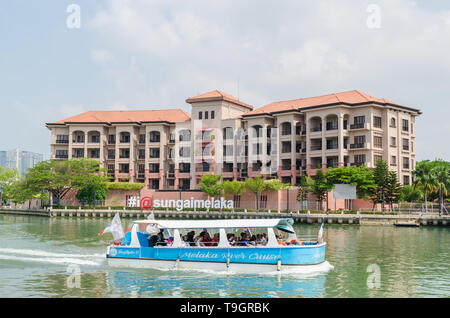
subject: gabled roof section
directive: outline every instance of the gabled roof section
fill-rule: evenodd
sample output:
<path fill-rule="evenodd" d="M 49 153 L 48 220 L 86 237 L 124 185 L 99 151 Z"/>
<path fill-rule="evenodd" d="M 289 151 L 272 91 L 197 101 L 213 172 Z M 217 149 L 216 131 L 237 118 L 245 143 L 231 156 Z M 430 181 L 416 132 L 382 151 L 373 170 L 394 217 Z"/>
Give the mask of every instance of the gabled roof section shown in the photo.
<path fill-rule="evenodd" d="M 217 90 L 213 91 L 189 98 L 185 101 L 190 104 L 198 102 L 215 101 L 220 101 L 224 100 L 237 105 L 242 106 L 251 110 L 253 110 L 253 106 L 244 103 L 238 99 L 231 95 L 222 92 Z"/>
<path fill-rule="evenodd" d="M 401 107 L 400 105 L 384 98 L 378 98 L 356 90 L 330 94 L 314 97 L 304 98 L 292 100 L 275 102 L 244 114 L 243 117 L 247 116 L 289 111 L 294 111 L 314 107 L 327 106 L 336 104 L 359 105 L 357 104 L 375 103 L 385 105 L 389 105 Z M 414 109 L 410 109 L 412 110 L 420 112 Z"/>
<path fill-rule="evenodd" d="M 173 123 L 189 121 L 191 117 L 188 113 L 180 109 L 167 109 L 165 110 L 149 110 L 127 111 L 89 111 L 63 120 L 47 124 L 50 125 L 58 125 L 74 123 L 81 123 L 85 124 L 94 123 L 98 124 L 99 123 L 109 124 L 116 123 L 137 123 L 166 122 Z"/>

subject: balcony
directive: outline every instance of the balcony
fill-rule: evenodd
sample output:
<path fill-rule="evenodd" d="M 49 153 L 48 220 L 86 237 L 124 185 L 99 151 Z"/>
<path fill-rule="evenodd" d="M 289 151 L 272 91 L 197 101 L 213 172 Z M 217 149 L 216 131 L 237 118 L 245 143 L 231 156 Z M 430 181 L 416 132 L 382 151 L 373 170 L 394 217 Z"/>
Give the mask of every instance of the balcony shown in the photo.
<path fill-rule="evenodd" d="M 354 123 L 356 124 L 351 124 L 350 126 L 350 130 L 358 129 L 362 129 L 365 128 L 365 123 Z"/>
<path fill-rule="evenodd" d="M 167 178 L 172 179 L 176 178 L 175 177 L 175 172 L 173 171 L 168 171 L 167 174 Z"/>
<path fill-rule="evenodd" d="M 57 139 L 56 142 L 56 144 L 69 144 L 69 140 L 67 139 Z"/>
<path fill-rule="evenodd" d="M 322 146 L 320 145 L 316 145 L 318 146 L 311 146 L 311 151 L 318 151 L 322 150 Z"/>
<path fill-rule="evenodd" d="M 366 148 L 366 143 L 357 143 L 353 144 L 350 144 L 350 149 L 359 149 Z"/>
<path fill-rule="evenodd" d="M 312 132 L 318 132 L 322 131 L 322 127 L 314 127 L 309 130 Z"/>
<path fill-rule="evenodd" d="M 329 131 L 334 130 L 338 130 L 338 124 L 336 123 L 327 123 L 326 126 L 326 130 Z"/>
<path fill-rule="evenodd" d="M 248 178 L 248 170 L 246 169 L 244 169 L 239 172 L 241 178 Z"/>
<path fill-rule="evenodd" d="M 367 164 L 364 162 L 356 162 L 349 164 L 352 166 L 357 166 L 357 167 Z"/>
<path fill-rule="evenodd" d="M 68 155 L 66 154 L 56 154 L 55 157 L 57 159 L 68 159 Z"/>

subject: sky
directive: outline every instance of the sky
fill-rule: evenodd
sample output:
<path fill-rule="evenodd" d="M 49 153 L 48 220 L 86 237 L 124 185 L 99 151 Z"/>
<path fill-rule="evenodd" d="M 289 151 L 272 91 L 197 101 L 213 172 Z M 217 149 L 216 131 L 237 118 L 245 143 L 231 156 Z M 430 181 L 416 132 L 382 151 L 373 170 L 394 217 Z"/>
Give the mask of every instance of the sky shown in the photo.
<path fill-rule="evenodd" d="M 308 97 L 356 89 L 380 98 L 385 98 L 405 106 L 420 109 L 423 113 L 416 121 L 416 146 L 417 160 L 441 158 L 450 161 L 450 2 L 434 0 L 413 1 L 405 0 L 325 0 L 319 1 L 297 0 L 150 0 L 73 0 L 11 1 L 1 0 L 0 8 L 0 150 L 17 148 L 42 153 L 49 159 L 50 147 L 50 133 L 45 124 L 91 110 L 128 110 L 180 108 L 190 113 L 190 106 L 184 101 L 189 97 L 217 89 L 233 95 L 257 108 L 276 101 Z"/>

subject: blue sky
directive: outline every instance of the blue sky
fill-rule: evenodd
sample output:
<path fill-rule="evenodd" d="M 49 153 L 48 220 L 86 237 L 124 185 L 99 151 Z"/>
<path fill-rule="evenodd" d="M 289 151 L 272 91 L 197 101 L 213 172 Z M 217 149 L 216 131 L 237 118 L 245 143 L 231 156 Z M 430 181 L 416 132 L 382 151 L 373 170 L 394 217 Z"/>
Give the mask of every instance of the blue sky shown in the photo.
<path fill-rule="evenodd" d="M 49 133 L 44 123 L 62 119 L 88 110 L 181 108 L 190 111 L 185 99 L 196 94 L 218 89 L 237 96 L 242 100 L 257 107 L 276 101 L 357 89 L 377 97 L 390 99 L 400 104 L 423 110 L 423 115 L 417 119 L 417 159 L 450 158 L 449 136 L 450 132 L 450 3 L 446 1 L 411 1 L 403 0 L 369 1 L 231 0 L 203 1 L 199 0 L 179 1 L 148 0 L 68 1 L 56 0 L 34 1 L 0 1 L 0 149 L 16 148 L 49 154 Z M 66 24 L 67 6 L 75 3 L 81 8 L 81 29 L 69 29 Z M 368 28 L 368 4 L 376 4 L 380 9 L 380 28 Z"/>

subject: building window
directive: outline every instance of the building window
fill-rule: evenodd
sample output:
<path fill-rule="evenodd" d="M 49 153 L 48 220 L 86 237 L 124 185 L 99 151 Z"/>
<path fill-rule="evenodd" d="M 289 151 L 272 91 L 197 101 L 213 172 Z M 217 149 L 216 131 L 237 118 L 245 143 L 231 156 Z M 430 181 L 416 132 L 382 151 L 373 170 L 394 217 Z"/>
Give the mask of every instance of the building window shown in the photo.
<path fill-rule="evenodd" d="M 119 157 L 123 159 L 127 159 L 130 158 L 130 149 L 126 148 L 128 149 L 120 149 L 120 153 Z"/>
<path fill-rule="evenodd" d="M 159 189 L 159 179 L 150 179 L 149 188 L 152 189 Z"/>
<path fill-rule="evenodd" d="M 223 155 L 226 156 L 233 156 L 233 146 L 231 145 L 224 145 L 223 148 Z"/>
<path fill-rule="evenodd" d="M 145 159 L 145 149 L 139 149 L 138 159 Z"/>
<path fill-rule="evenodd" d="M 69 135 L 57 135 L 56 139 L 56 143 L 59 144 L 68 144 L 69 142 Z"/>
<path fill-rule="evenodd" d="M 409 169 L 409 158 L 407 157 L 403 157 L 403 169 Z"/>
<path fill-rule="evenodd" d="M 396 137 L 391 137 L 391 147 L 396 147 Z"/>
<path fill-rule="evenodd" d="M 159 164 L 150 164 L 149 167 L 149 171 L 152 173 L 158 173 L 160 172 L 160 168 Z"/>
<path fill-rule="evenodd" d="M 116 142 L 116 135 L 111 134 L 111 135 L 108 136 L 108 144 L 115 144 Z"/>
<path fill-rule="evenodd" d="M 382 148 L 382 137 L 376 136 L 374 136 L 374 147 L 378 148 Z"/>
<path fill-rule="evenodd" d="M 396 119 L 392 117 L 390 123 L 390 127 L 395 128 L 396 126 Z"/>
<path fill-rule="evenodd" d="M 291 142 L 289 141 L 286 141 L 282 142 L 282 153 L 291 153 Z"/>
<path fill-rule="evenodd" d="M 404 119 L 402 121 L 402 130 L 406 132 L 410 131 L 409 130 L 409 121 Z"/>
<path fill-rule="evenodd" d="M 119 167 L 119 172 L 122 173 L 129 173 L 129 164 L 120 164 Z"/>
<path fill-rule="evenodd" d="M 414 143 L 415 142 L 411 141 L 411 152 L 414 152 Z"/>
<path fill-rule="evenodd" d="M 240 208 L 240 202 L 241 196 L 235 195 L 234 196 L 233 200 L 234 202 L 234 208 Z"/>
<path fill-rule="evenodd" d="M 411 134 L 413 134 L 413 123 L 411 123 Z"/>
<path fill-rule="evenodd" d="M 411 159 L 411 170 L 414 170 L 414 159 Z"/>
<path fill-rule="evenodd" d="M 146 142 L 146 135 L 144 134 L 140 134 L 139 137 L 139 143 L 141 144 L 145 144 Z"/>
<path fill-rule="evenodd" d="M 209 111 L 205 111 L 205 120 L 209 119 L 208 116 L 209 118 L 208 112 Z"/>
<path fill-rule="evenodd" d="M 215 111 L 211 111 L 211 119 L 214 119 L 215 117 Z"/>
<path fill-rule="evenodd" d="M 356 165 L 360 165 L 365 164 L 366 160 L 365 154 L 360 154 L 362 155 L 356 155 L 354 156 L 355 162 Z"/>
<path fill-rule="evenodd" d="M 410 184 L 410 180 L 409 176 L 404 176 L 403 179 L 404 186 L 408 185 Z"/>
<path fill-rule="evenodd" d="M 383 157 L 379 155 L 374 155 L 374 161 L 375 165 L 381 158 L 382 161 Z"/>
<path fill-rule="evenodd" d="M 56 159 L 68 159 L 68 150 L 56 150 L 56 156 L 55 154 Z"/>
<path fill-rule="evenodd" d="M 397 166 L 397 163 L 396 156 L 391 156 L 391 166 Z"/>
<path fill-rule="evenodd" d="M 382 128 L 382 118 L 377 116 L 374 116 L 374 127 L 378 128 Z"/>
<path fill-rule="evenodd" d="M 199 112 L 198 116 L 198 120 L 199 118 L 201 121 L 202 117 L 202 112 Z"/>
<path fill-rule="evenodd" d="M 113 175 L 115 172 L 115 165 L 113 164 L 111 164 L 107 166 L 108 174 Z"/>
<path fill-rule="evenodd" d="M 354 124 L 364 124 L 365 122 L 365 116 L 355 116 L 354 119 Z"/>
<path fill-rule="evenodd" d="M 115 158 L 115 149 L 109 149 L 108 152 L 108 159 L 114 160 Z"/>
<path fill-rule="evenodd" d="M 159 158 L 160 156 L 160 149 L 158 148 L 150 148 L 150 158 Z"/>
<path fill-rule="evenodd" d="M 260 198 L 260 204 L 259 208 L 262 209 L 266 209 L 267 205 L 267 195 L 261 195 Z"/>
<path fill-rule="evenodd" d="M 190 147 L 180 147 L 179 153 L 180 157 L 181 157 L 185 158 L 190 157 Z"/>
<path fill-rule="evenodd" d="M 409 141 L 410 140 L 406 139 L 401 140 L 403 141 L 403 150 L 408 151 L 409 151 Z"/>

